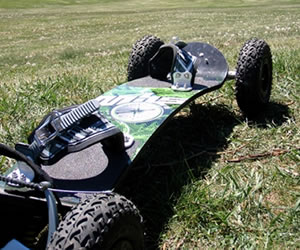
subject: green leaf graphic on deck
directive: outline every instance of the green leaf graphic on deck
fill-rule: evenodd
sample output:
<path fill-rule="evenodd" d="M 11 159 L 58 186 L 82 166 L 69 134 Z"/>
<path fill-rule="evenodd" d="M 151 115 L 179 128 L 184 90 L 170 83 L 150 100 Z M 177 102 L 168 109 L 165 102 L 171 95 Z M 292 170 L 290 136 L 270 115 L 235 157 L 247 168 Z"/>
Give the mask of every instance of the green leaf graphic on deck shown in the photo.
<path fill-rule="evenodd" d="M 151 91 L 158 96 L 168 97 L 185 98 L 189 98 L 191 97 L 196 93 L 192 92 L 181 92 L 175 91 L 170 88 L 151 88 Z"/>
<path fill-rule="evenodd" d="M 132 87 L 126 84 L 123 84 L 103 94 L 105 96 L 112 96 L 133 95 L 141 95 L 147 93 L 151 93 L 151 91 L 149 88 L 137 87 Z"/>

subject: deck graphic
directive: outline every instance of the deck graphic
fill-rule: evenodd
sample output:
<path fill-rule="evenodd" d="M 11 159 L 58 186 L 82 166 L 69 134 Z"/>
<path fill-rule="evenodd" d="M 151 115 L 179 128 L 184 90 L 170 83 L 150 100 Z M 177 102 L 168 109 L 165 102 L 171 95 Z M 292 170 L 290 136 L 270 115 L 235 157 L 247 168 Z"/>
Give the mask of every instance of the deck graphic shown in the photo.
<path fill-rule="evenodd" d="M 154 88 L 136 87 L 128 86 L 127 84 L 123 84 L 106 93 L 96 98 L 100 103 L 100 112 L 125 134 L 129 134 L 134 137 L 136 142 L 139 145 L 134 155 L 136 155 L 144 144 L 154 132 L 173 111 L 195 94 L 194 92 L 177 92 L 169 88 Z"/>

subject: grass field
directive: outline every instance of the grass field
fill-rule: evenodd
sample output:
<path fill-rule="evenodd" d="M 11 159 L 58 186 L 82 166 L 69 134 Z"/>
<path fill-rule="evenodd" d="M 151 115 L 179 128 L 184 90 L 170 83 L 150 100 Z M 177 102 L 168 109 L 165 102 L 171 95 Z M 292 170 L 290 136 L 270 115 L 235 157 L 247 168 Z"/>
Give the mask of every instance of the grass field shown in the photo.
<path fill-rule="evenodd" d="M 153 34 L 168 42 L 175 35 L 186 41 L 203 41 L 216 46 L 226 57 L 231 69 L 235 67 L 239 51 L 245 41 L 252 37 L 264 38 L 270 46 L 273 56 L 273 87 L 271 99 L 265 114 L 254 121 L 248 121 L 241 114 L 235 101 L 233 80 L 218 91 L 202 97 L 172 120 L 138 163 L 124 187 L 118 191 L 134 201 L 140 209 L 145 219 L 147 248 L 152 249 L 220 249 L 225 248 L 300 249 L 300 131 L 300 100 L 300 0 L 244 0 L 216 1 L 200 0 L 188 1 L 154 0 L 149 1 L 135 0 L 44 0 L 10 1 L 0 0 L 0 142 L 12 145 L 19 141 L 25 142 L 28 135 L 46 113 L 56 108 L 86 101 L 125 81 L 129 53 L 133 42 L 147 34 Z M 10 162 L 1 160 L 0 170 L 4 171 Z"/>

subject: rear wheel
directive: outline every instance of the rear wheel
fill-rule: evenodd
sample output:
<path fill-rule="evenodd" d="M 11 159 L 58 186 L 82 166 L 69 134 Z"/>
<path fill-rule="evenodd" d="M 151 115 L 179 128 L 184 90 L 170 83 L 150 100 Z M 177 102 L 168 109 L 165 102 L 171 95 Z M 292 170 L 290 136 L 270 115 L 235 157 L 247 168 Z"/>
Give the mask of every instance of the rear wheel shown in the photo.
<path fill-rule="evenodd" d="M 239 57 L 237 65 L 236 78 L 236 99 L 239 106 L 241 110 L 245 115 L 249 117 L 253 117 L 257 115 L 265 106 L 269 101 L 270 96 L 271 92 L 272 82 L 272 58 L 271 51 L 269 46 L 264 40 L 253 38 L 246 42 L 240 51 Z"/>
<path fill-rule="evenodd" d="M 136 42 L 133 47 L 129 58 L 128 67 L 128 81 L 136 79 L 149 75 L 148 64 L 149 60 L 153 57 L 160 47 L 160 46 L 164 44 L 160 39 L 155 36 L 149 35 L 147 35 L 141 39 Z"/>
<path fill-rule="evenodd" d="M 143 230 L 142 223 L 142 218 L 133 203 L 124 197 L 117 194 L 109 193 L 104 193 L 90 198 L 79 204 L 66 214 L 65 218 L 60 223 L 56 231 L 53 235 L 50 243 L 47 249 L 123 249 L 138 250 L 144 248 Z"/>

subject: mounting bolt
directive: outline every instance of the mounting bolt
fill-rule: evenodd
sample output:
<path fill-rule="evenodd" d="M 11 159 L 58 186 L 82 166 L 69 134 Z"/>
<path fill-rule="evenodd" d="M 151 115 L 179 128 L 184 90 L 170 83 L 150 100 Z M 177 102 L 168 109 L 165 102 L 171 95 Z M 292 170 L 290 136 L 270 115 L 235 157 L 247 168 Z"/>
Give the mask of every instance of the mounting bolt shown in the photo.
<path fill-rule="evenodd" d="M 27 182 L 26 181 L 26 176 L 22 173 L 20 177 L 21 181 Z"/>
<path fill-rule="evenodd" d="M 15 171 L 14 172 L 13 170 L 12 175 L 11 177 L 17 179 L 19 178 L 19 174 Z"/>
<path fill-rule="evenodd" d="M 46 181 L 44 181 L 39 184 L 40 188 L 41 191 L 45 191 L 47 189 L 51 187 L 51 183 Z"/>

